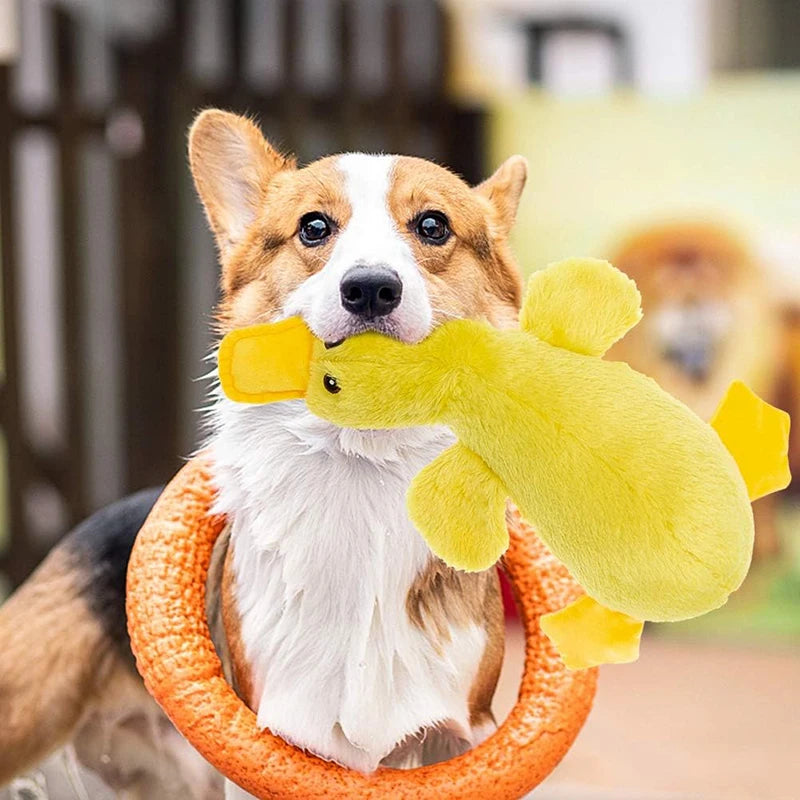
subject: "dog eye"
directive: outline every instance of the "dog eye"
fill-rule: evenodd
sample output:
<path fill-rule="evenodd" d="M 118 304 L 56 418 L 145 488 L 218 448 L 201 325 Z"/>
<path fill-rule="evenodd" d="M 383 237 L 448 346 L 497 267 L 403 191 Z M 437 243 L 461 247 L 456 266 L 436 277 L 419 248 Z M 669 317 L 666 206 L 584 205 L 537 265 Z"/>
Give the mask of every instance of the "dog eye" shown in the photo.
<path fill-rule="evenodd" d="M 341 387 L 339 385 L 337 381 L 333 376 L 326 374 L 323 379 L 323 384 L 325 389 L 331 394 L 335 394 L 341 391 Z"/>
<path fill-rule="evenodd" d="M 332 234 L 332 224 L 328 218 L 320 212 L 310 212 L 301 217 L 299 225 L 299 238 L 304 245 L 311 247 L 316 246 L 324 242 Z"/>
<path fill-rule="evenodd" d="M 416 224 L 416 232 L 419 237 L 427 243 L 437 245 L 444 244 L 450 236 L 450 231 L 447 218 L 443 213 L 436 211 L 430 211 L 422 213 L 418 218 Z"/>

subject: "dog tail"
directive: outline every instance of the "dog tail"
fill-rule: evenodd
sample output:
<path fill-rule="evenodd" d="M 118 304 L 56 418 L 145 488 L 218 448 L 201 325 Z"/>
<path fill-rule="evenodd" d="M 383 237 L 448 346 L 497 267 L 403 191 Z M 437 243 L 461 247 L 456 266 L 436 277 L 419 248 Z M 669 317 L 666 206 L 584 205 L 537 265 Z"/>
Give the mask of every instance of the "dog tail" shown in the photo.
<path fill-rule="evenodd" d="M 115 663 L 122 657 L 132 662 L 125 621 L 125 574 L 133 540 L 158 494 L 158 489 L 136 494 L 95 514 L 66 536 L 31 576 L 0 608 L 0 787 L 69 741 Z"/>

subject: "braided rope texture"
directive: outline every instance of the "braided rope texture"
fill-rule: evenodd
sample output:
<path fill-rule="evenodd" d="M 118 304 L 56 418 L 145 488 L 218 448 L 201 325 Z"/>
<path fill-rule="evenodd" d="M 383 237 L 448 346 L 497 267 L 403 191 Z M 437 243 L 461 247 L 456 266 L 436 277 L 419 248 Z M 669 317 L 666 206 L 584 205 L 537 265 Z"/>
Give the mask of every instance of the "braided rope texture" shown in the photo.
<path fill-rule="evenodd" d="M 243 703 L 223 677 L 222 666 L 212 642 L 205 615 L 205 585 L 213 544 L 226 523 L 223 516 L 210 514 L 214 493 L 209 457 L 202 454 L 185 465 L 162 494 L 137 537 L 129 565 L 127 589 L 128 625 L 137 665 L 148 689 L 180 732 L 221 773 L 261 800 L 335 800 L 339 798 L 391 798 L 395 800 L 507 800 L 524 796 L 550 773 L 570 747 L 591 709 L 596 683 L 596 670 L 568 671 L 539 626 L 539 616 L 565 606 L 580 594 L 579 587 L 518 514 L 509 514 L 510 547 L 503 560 L 518 601 L 526 636 L 525 667 L 517 703 L 497 732 L 476 748 L 446 762 L 410 770 L 381 769 L 368 775 L 319 759 L 258 728 L 255 714 Z"/>

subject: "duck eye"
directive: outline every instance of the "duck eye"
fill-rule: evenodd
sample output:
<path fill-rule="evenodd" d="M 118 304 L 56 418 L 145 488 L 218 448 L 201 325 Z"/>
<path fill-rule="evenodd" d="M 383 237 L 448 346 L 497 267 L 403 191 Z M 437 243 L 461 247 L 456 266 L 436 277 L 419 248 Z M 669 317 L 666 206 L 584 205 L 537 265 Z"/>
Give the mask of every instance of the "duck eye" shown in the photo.
<path fill-rule="evenodd" d="M 332 234 L 332 224 L 328 218 L 320 212 L 311 212 L 302 216 L 299 223 L 299 237 L 301 242 L 306 246 L 310 247 L 317 246 L 325 241 Z"/>
<path fill-rule="evenodd" d="M 420 215 L 417 219 L 415 229 L 418 236 L 424 241 L 429 244 L 440 245 L 445 243 L 450 235 L 450 231 L 447 218 L 443 213 L 436 211 L 428 211 Z"/>
<path fill-rule="evenodd" d="M 333 376 L 326 374 L 323 379 L 323 384 L 325 388 L 329 393 L 334 394 L 338 393 L 342 390 L 337 381 Z"/>

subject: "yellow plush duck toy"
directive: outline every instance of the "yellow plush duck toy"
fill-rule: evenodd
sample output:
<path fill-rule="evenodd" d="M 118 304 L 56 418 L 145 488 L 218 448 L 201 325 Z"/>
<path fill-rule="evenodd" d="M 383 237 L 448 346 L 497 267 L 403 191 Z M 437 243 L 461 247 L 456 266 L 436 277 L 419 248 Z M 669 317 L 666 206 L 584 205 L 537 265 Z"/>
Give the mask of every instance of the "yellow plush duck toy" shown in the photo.
<path fill-rule="evenodd" d="M 643 621 L 675 621 L 701 615 L 722 605 L 743 580 L 750 565 L 753 541 L 752 500 L 788 485 L 788 415 L 766 404 L 741 383 L 732 384 L 710 425 L 626 363 L 603 361 L 600 356 L 641 319 L 640 295 L 632 280 L 603 260 L 575 259 L 553 265 L 530 278 L 518 330 L 498 330 L 473 319 L 446 322 L 419 344 L 407 345 L 373 332 L 359 335 L 328 349 L 297 318 L 235 331 L 224 338 L 218 355 L 222 389 L 235 401 L 258 403 L 304 397 L 310 411 L 341 426 L 369 429 L 445 424 L 457 435 L 457 442 L 416 476 L 407 495 L 410 517 L 436 554 L 449 564 L 468 571 L 489 568 L 507 548 L 506 503 L 510 499 L 587 592 L 585 596 L 540 621 L 569 668 L 636 660 Z"/>

